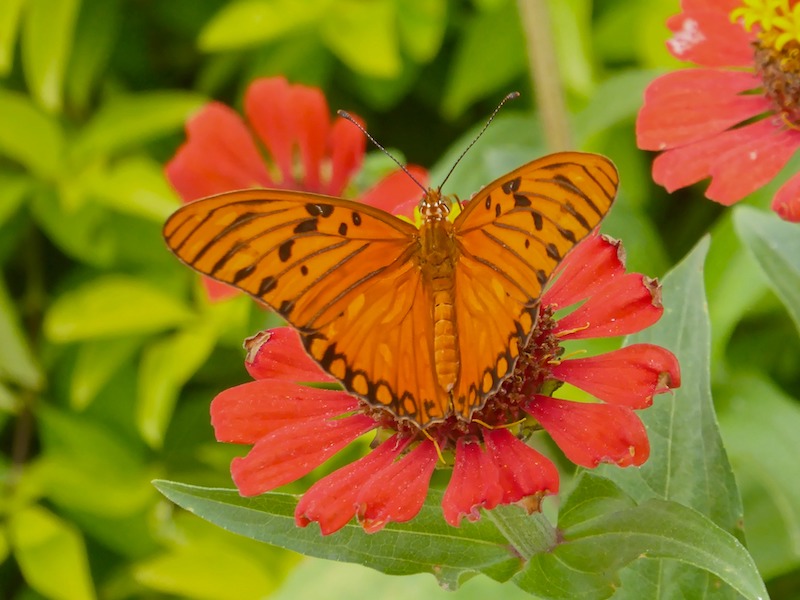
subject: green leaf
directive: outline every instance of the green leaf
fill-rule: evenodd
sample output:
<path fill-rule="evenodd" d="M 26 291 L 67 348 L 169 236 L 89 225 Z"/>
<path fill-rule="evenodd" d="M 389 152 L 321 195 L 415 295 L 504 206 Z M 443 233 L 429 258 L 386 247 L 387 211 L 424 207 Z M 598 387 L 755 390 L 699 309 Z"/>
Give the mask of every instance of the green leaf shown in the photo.
<path fill-rule="evenodd" d="M 14 52 L 17 37 L 17 33 L 21 19 L 22 10 L 27 0 L 4 0 L 0 5 L 0 76 L 6 76 L 11 70 L 13 66 Z"/>
<path fill-rule="evenodd" d="M 153 484 L 173 502 L 229 531 L 316 557 L 359 563 L 389 574 L 434 573 L 442 585 L 454 590 L 471 574 L 481 572 L 499 581 L 507 580 L 522 564 L 506 540 L 488 519 L 454 528 L 443 522 L 440 505 L 441 492 L 431 491 L 422 511 L 413 521 L 403 524 L 390 524 L 382 531 L 371 535 L 364 533 L 360 526 L 351 522 L 333 536 L 321 537 L 317 527 L 297 528 L 293 515 L 297 497 L 288 494 L 270 493 L 254 498 L 243 498 L 234 490 L 213 489 L 165 481 L 157 481 Z"/>
<path fill-rule="evenodd" d="M 72 146 L 72 153 L 75 160 L 81 162 L 92 158 L 116 153 L 134 146 L 138 146 L 159 138 L 182 128 L 188 118 L 207 101 L 204 97 L 195 93 L 172 91 L 156 91 L 152 92 L 117 97 L 104 104 L 82 130 Z"/>
<path fill-rule="evenodd" d="M 85 546 L 79 531 L 69 524 L 41 507 L 34 506 L 12 514 L 9 525 L 15 557 L 27 583 L 36 591 L 50 600 L 93 600 L 95 596 Z"/>
<path fill-rule="evenodd" d="M 33 353 L 20 325 L 20 320 L 15 307 L 2 280 L 0 280 L 0 380 L 11 381 L 30 390 L 36 390 L 40 388 L 44 377 L 40 366 Z"/>
<path fill-rule="evenodd" d="M 121 366 L 131 360 L 137 350 L 141 346 L 143 339 L 136 337 L 122 337 L 117 339 L 110 339 L 90 340 L 80 345 L 77 350 L 75 364 L 70 382 L 70 404 L 76 411 L 82 411 L 92 402 L 103 387 L 110 381 Z"/>
<path fill-rule="evenodd" d="M 152 344 L 145 349 L 140 366 L 136 422 L 143 439 L 153 447 L 160 447 L 167 427 L 170 421 L 181 388 L 207 359 L 211 353 L 218 338 L 217 326 L 213 321 L 206 319 L 190 323 L 182 330 Z"/>
<path fill-rule="evenodd" d="M 800 224 L 794 224 L 783 221 L 773 214 L 769 214 L 747 206 L 738 206 L 734 215 L 734 222 L 737 232 L 768 278 L 773 289 L 783 302 L 800 332 Z"/>
<path fill-rule="evenodd" d="M 788 396 L 761 374 L 733 374 L 727 384 L 720 386 L 720 395 L 727 410 L 720 412 L 720 422 L 730 457 L 742 486 L 757 487 L 761 497 L 768 498 L 771 511 L 757 519 L 745 500 L 748 541 L 765 577 L 783 572 L 800 565 L 800 464 L 797 459 L 800 454 L 800 408 L 796 399 Z"/>
<path fill-rule="evenodd" d="M 273 40 L 302 28 L 311 26 L 324 16 L 331 3 L 327 0 L 313 0 L 304 2 L 302 10 L 298 10 L 296 1 L 291 0 L 241 0 L 226 5 L 207 23 L 201 32 L 198 43 L 201 50 L 208 52 L 218 52 L 247 47 Z"/>
<path fill-rule="evenodd" d="M 698 512 L 675 502 L 650 499 L 635 507 L 604 513 L 584 523 L 574 525 L 563 532 L 564 542 L 551 552 L 537 555 L 516 580 L 526 591 L 548 598 L 595 598 L 599 600 L 613 596 L 620 583 L 615 575 L 622 567 L 641 558 L 652 559 L 672 559 L 712 573 L 747 599 L 760 600 L 769 597 L 753 560 L 738 540 Z M 624 583 L 617 597 L 645 598 L 637 591 L 629 592 Z M 580 584 L 588 575 L 590 585 L 584 588 Z"/>
<path fill-rule="evenodd" d="M 70 106 L 83 110 L 87 108 L 96 86 L 111 56 L 118 37 L 122 14 L 120 7 L 120 0 L 83 0 L 75 29 L 75 39 L 69 63 L 66 84 L 66 93 Z"/>
<path fill-rule="evenodd" d="M 430 61 L 435 57 L 441 46 L 447 24 L 447 4 L 442 2 L 430 2 L 426 0 L 396 0 L 397 20 L 399 31 L 400 40 L 404 49 L 413 60 L 418 63 L 425 63 Z"/>
<path fill-rule="evenodd" d="M 448 118 L 454 118 L 462 114 L 472 103 L 506 87 L 517 76 L 525 72 L 527 64 L 524 50 L 525 40 L 515 2 L 506 2 L 499 8 L 479 14 L 469 21 L 464 30 L 454 58 L 454 63 L 446 83 L 442 103 L 442 111 Z"/>
<path fill-rule="evenodd" d="M 45 315 L 44 324 L 45 335 L 53 342 L 61 343 L 98 338 L 103 338 L 127 335 L 139 335 L 155 332 L 180 324 L 191 318 L 192 312 L 183 304 L 144 280 L 121 275 L 108 275 L 99 277 L 63 294 L 57 298 Z"/>
<path fill-rule="evenodd" d="M 672 393 L 656 396 L 653 406 L 639 413 L 648 430 L 651 447 L 650 459 L 639 469 L 621 469 L 603 464 L 597 471 L 614 481 L 639 503 L 650 498 L 676 501 L 708 517 L 720 527 L 743 540 L 741 501 L 720 435 L 710 391 L 709 373 L 710 333 L 703 284 L 703 262 L 710 242 L 705 238 L 663 281 L 662 294 L 664 313 L 658 322 L 646 330 L 628 338 L 628 343 L 653 343 L 669 349 L 677 356 L 681 367 L 681 387 Z M 639 563 L 622 572 L 623 587 L 631 598 L 649 597 L 656 590 L 663 594 L 671 581 L 678 579 L 688 588 L 710 590 L 716 586 L 711 577 L 704 573 L 687 571 L 688 567 L 675 563 Z"/>
<path fill-rule="evenodd" d="M 0 173 L 0 228 L 14 215 L 25 200 L 31 189 L 33 183 L 31 178 L 27 175 Z"/>
<path fill-rule="evenodd" d="M 0 89 L 0 112 L 3 116 L 3 124 L 0 128 L 0 154 L 5 156 L 19 163 L 34 174 L 45 179 L 53 177 L 57 174 L 61 166 L 64 143 L 63 134 L 57 122 L 52 118 L 44 114 L 25 96 L 16 92 Z"/>
<path fill-rule="evenodd" d="M 373 0 L 366 2 L 359 0 L 339 0 L 334 8 L 320 24 L 322 38 L 331 51 L 352 70 L 367 76 L 382 78 L 393 78 L 400 74 L 402 64 L 399 49 L 399 41 L 394 0 Z"/>
<path fill-rule="evenodd" d="M 151 503 L 154 497 L 150 483 L 153 474 L 144 464 L 140 454 L 142 446 L 123 436 L 107 423 L 90 417 L 51 409 L 38 411 L 42 444 L 42 453 L 31 474 L 50 501 L 68 509 L 107 517 L 119 517 L 135 514 Z"/>
<path fill-rule="evenodd" d="M 554 51 L 558 62 L 558 67 L 564 86 L 568 89 L 583 96 L 588 96 L 593 92 L 594 82 L 592 51 L 590 47 L 592 2 L 585 0 L 547 1 L 551 24 L 550 27 L 553 32 Z"/>
<path fill-rule="evenodd" d="M 66 66 L 72 48 L 74 27 L 80 7 L 80 0 L 28 0 L 25 14 L 22 41 L 22 61 L 26 79 L 34 97 L 42 107 L 51 112 L 60 112 L 63 101 L 63 83 Z"/>

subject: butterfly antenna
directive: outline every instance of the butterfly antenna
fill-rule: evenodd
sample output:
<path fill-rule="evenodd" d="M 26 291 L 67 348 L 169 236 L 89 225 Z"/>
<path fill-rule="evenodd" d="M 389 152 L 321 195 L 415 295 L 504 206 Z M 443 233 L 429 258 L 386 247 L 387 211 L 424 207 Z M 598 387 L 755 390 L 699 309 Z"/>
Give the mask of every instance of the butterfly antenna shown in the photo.
<path fill-rule="evenodd" d="M 380 144 L 370 133 L 348 113 L 342 110 L 338 110 L 337 114 L 341 117 L 351 122 L 378 148 L 400 167 L 400 168 L 424 193 L 428 193 L 428 188 L 425 186 L 414 177 L 411 172 Z"/>
<path fill-rule="evenodd" d="M 459 163 L 487 129 L 497 114 L 506 102 L 510 100 L 515 99 L 520 96 L 520 93 L 515 91 L 510 93 L 504 97 L 492 113 L 483 127 L 477 135 L 465 149 L 453 165 L 438 188 L 440 191 Z"/>

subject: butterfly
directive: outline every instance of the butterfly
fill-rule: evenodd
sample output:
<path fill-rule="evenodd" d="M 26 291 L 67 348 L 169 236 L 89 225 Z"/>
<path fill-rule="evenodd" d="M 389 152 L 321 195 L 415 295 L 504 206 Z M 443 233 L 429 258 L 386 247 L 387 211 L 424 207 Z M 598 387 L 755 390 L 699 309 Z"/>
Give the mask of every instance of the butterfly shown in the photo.
<path fill-rule="evenodd" d="M 452 417 L 468 421 L 513 371 L 521 349 L 527 344 L 536 324 L 540 294 L 556 267 L 576 244 L 594 230 L 610 208 L 618 187 L 618 174 L 611 160 L 596 154 L 563 151 L 534 160 L 497 179 L 476 193 L 452 222 L 448 217 L 454 200 L 429 187 L 418 204 L 422 221 L 419 227 L 379 209 L 350 200 L 297 191 L 256 189 L 229 192 L 187 203 L 168 218 L 163 231 L 168 246 L 185 264 L 212 278 L 235 286 L 276 311 L 299 332 L 307 353 L 353 395 L 423 429 Z"/>

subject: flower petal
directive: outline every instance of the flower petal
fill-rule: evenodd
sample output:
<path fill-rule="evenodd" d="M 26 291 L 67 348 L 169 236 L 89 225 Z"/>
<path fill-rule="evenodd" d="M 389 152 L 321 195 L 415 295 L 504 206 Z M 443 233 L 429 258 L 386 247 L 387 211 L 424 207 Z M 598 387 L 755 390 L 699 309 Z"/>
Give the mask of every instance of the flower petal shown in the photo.
<path fill-rule="evenodd" d="M 421 196 L 424 192 L 415 181 L 402 171 L 398 169 L 382 179 L 359 198 L 361 202 L 374 206 L 392 214 L 413 218 L 414 208 L 419 205 Z M 427 187 L 429 182 L 428 172 L 424 168 L 414 165 L 407 165 L 407 169 L 422 186 Z"/>
<path fill-rule="evenodd" d="M 645 427 L 630 407 L 596 403 L 573 402 L 537 395 L 524 408 L 543 426 L 571 462 L 592 469 L 602 462 L 611 462 L 621 466 L 642 465 L 649 457 L 649 443 Z"/>
<path fill-rule="evenodd" d="M 252 136 L 242 120 L 236 112 L 222 104 L 214 102 L 205 106 L 186 123 L 187 142 L 183 144 L 165 168 L 166 175 L 184 202 L 227 191 L 257 187 L 270 187 L 272 183 Z"/>
<path fill-rule="evenodd" d="M 295 124 L 291 99 L 290 86 L 284 77 L 271 77 L 257 80 L 250 84 L 245 95 L 244 108 L 249 121 L 280 171 L 282 179 L 273 186 L 285 189 L 294 189 L 293 152 L 296 139 Z"/>
<path fill-rule="evenodd" d="M 305 527 L 311 522 L 318 522 L 323 535 L 329 535 L 344 527 L 356 513 L 357 505 L 356 499 L 362 488 L 369 485 L 369 480 L 392 463 L 407 446 L 405 442 L 400 443 L 396 434 L 384 442 L 366 456 L 344 467 L 337 470 L 318 481 L 303 495 L 295 511 L 295 521 L 298 527 Z"/>
<path fill-rule="evenodd" d="M 795 223 L 800 222 L 800 174 L 795 174 L 779 189 L 772 202 L 771 208 L 783 219 Z"/>
<path fill-rule="evenodd" d="M 457 440 L 454 466 L 450 481 L 442 500 L 442 505 L 445 521 L 452 526 L 458 527 L 462 518 L 466 516 L 471 522 L 479 519 L 479 508 L 491 509 L 497 506 L 503 498 L 503 489 L 500 484 L 499 473 L 497 466 L 488 453 L 482 450 L 481 445 L 476 441 L 463 437 Z"/>
<path fill-rule="evenodd" d="M 690 69 L 676 71 L 655 79 L 645 91 L 645 102 L 637 117 L 636 128 L 638 146 L 643 149 L 654 150 L 663 150 L 706 139 L 750 118 L 770 110 L 772 102 L 761 94 L 739 95 L 745 91 L 760 86 L 760 79 L 748 72 L 707 69 Z"/>
<path fill-rule="evenodd" d="M 640 274 L 629 273 L 612 280 L 593 294 L 587 301 L 572 312 L 559 319 L 553 332 L 562 340 L 625 335 L 639 331 L 655 323 L 663 312 L 660 289 L 658 282 Z"/>
<path fill-rule="evenodd" d="M 718 1 L 707 2 L 683 2 L 684 12 L 668 19 L 667 26 L 675 34 L 667 42 L 668 49 L 676 58 L 709 67 L 736 66 L 753 66 L 753 50 L 750 43 L 755 37 L 737 23 L 731 22 L 730 13 L 738 4 L 729 0 Z"/>
<path fill-rule="evenodd" d="M 612 404 L 623 405 L 638 409 L 650 406 L 654 394 L 662 393 L 680 386 L 680 372 L 677 358 L 669 351 L 659 346 L 648 344 L 634 344 L 608 353 L 592 357 L 566 360 L 552 367 L 552 375 L 558 379 L 569 383 L 593 395 L 597 398 Z"/>
<path fill-rule="evenodd" d="M 771 181 L 786 164 L 800 145 L 800 131 L 788 129 L 782 131 L 776 127 L 770 134 L 751 139 L 736 147 L 732 147 L 718 157 L 710 169 L 712 181 L 705 194 L 708 198 L 726 205 L 731 205 Z"/>
<path fill-rule="evenodd" d="M 244 344 L 247 351 L 245 366 L 249 374 L 255 379 L 275 379 L 298 382 L 328 382 L 336 380 L 322 369 L 304 350 L 298 331 L 291 327 L 279 327 L 270 330 L 266 330 L 246 339 Z"/>
<path fill-rule="evenodd" d="M 542 301 L 543 306 L 553 306 L 558 309 L 570 306 L 592 295 L 610 281 L 624 274 L 625 270 L 625 256 L 621 242 L 607 236 L 594 234 L 581 241 L 568 255 L 557 270 L 558 276 L 543 294 Z"/>
<path fill-rule="evenodd" d="M 329 181 L 323 189 L 324 193 L 336 196 L 341 196 L 350 180 L 361 167 L 366 149 L 366 139 L 363 133 L 351 123 L 342 118 L 337 118 L 331 128 L 328 141 L 328 150 L 331 160 L 331 176 Z M 351 114 L 356 121 L 363 125 L 361 119 Z"/>
<path fill-rule="evenodd" d="M 209 300 L 213 302 L 217 302 L 234 296 L 241 293 L 240 290 L 230 285 L 215 280 L 205 276 L 201 276 L 201 281 L 206 291 Z"/>
<path fill-rule="evenodd" d="M 298 181 L 298 187 L 306 191 L 319 192 L 324 191 L 321 179 L 321 167 L 327 151 L 328 135 L 330 127 L 328 106 L 325 97 L 320 89 L 293 84 L 290 88 L 290 102 L 294 124 L 293 128 L 295 139 L 299 147 L 303 168 L 302 181 Z"/>
<path fill-rule="evenodd" d="M 369 481 L 367 486 L 362 487 L 357 497 L 357 517 L 364 530 L 368 533 L 377 532 L 391 522 L 404 522 L 412 519 L 419 513 L 428 491 L 430 479 L 436 464 L 438 457 L 434 444 L 429 440 L 424 440 L 407 454 L 380 471 Z"/>
<path fill-rule="evenodd" d="M 243 496 L 251 496 L 261 494 L 304 476 L 358 437 L 376 427 L 375 420 L 361 414 L 335 420 L 320 419 L 293 424 L 275 430 L 259 440 L 245 457 L 234 459 L 231 465 L 231 471 L 235 484 Z"/>
<path fill-rule="evenodd" d="M 358 400 L 344 392 L 306 387 L 287 381 L 271 380 L 260 380 L 243 384 L 224 390 L 215 397 L 211 404 L 211 419 L 217 440 L 225 442 L 251 444 L 275 430 L 286 426 L 345 414 L 357 408 Z"/>
<path fill-rule="evenodd" d="M 491 457 L 499 474 L 500 485 L 503 490 L 502 504 L 521 502 L 529 513 L 540 510 L 541 499 L 544 495 L 557 493 L 559 486 L 559 476 L 556 468 L 551 461 L 529 446 L 518 439 L 505 429 L 485 430 L 484 437 L 487 451 Z"/>

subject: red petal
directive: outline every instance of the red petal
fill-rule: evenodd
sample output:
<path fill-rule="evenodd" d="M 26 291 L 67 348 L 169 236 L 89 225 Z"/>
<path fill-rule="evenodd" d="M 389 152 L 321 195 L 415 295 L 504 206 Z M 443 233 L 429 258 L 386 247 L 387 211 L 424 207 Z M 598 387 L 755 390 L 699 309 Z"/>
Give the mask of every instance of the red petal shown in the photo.
<path fill-rule="evenodd" d="M 498 505 L 503 497 L 503 489 L 500 484 L 498 468 L 488 453 L 483 451 L 478 443 L 463 437 L 458 439 L 455 455 L 455 463 L 450 481 L 442 500 L 443 511 L 446 522 L 457 528 L 465 515 L 470 521 L 476 521 L 479 517 L 479 508 L 491 509 Z"/>
<path fill-rule="evenodd" d="M 710 176 L 712 168 L 731 148 L 737 149 L 758 139 L 773 134 L 776 128 L 770 119 L 763 119 L 756 122 L 720 134 L 699 142 L 667 151 L 656 157 L 653 166 L 653 179 L 670 192 L 698 182 Z"/>
<path fill-rule="evenodd" d="M 188 201 L 222 192 L 253 187 L 269 187 L 272 183 L 251 134 L 240 117 L 232 109 L 215 102 L 207 105 L 189 120 L 186 125 L 187 141 L 165 167 L 166 174 L 172 185 L 184 201 Z"/>
<path fill-rule="evenodd" d="M 306 191 L 319 192 L 323 191 L 320 175 L 322 162 L 326 154 L 328 138 L 328 132 L 330 128 L 328 105 L 321 90 L 293 84 L 290 89 L 292 113 L 295 122 L 294 133 L 298 144 L 303 165 L 303 177 L 299 187 Z"/>
<path fill-rule="evenodd" d="M 356 499 L 362 488 L 369 485 L 369 480 L 389 466 L 406 447 L 407 443 L 398 443 L 397 434 L 381 444 L 372 452 L 347 466 L 337 470 L 315 483 L 302 497 L 295 511 L 295 521 L 298 526 L 305 527 L 311 522 L 318 522 L 323 535 L 329 535 L 344 527 L 356 513 L 357 503 Z"/>
<path fill-rule="evenodd" d="M 366 146 L 366 139 L 363 133 L 353 124 L 342 118 L 336 118 L 329 134 L 328 145 L 328 152 L 331 158 L 331 178 L 324 190 L 328 195 L 340 196 L 353 176 L 357 173 L 362 164 Z M 351 115 L 356 121 L 363 125 L 362 120 L 355 115 Z"/>
<path fill-rule="evenodd" d="M 623 405 L 638 409 L 644 408 L 650 405 L 654 394 L 662 393 L 680 386 L 680 373 L 678 361 L 672 353 L 661 347 L 649 344 L 636 344 L 601 355 L 592 357 L 566 360 L 552 368 L 553 375 L 558 379 L 569 383 L 611 404 Z"/>
<path fill-rule="evenodd" d="M 206 291 L 208 298 L 213 302 L 221 301 L 241 293 L 241 291 L 227 284 L 215 280 L 208 277 L 201 277 L 201 281 Z"/>
<path fill-rule="evenodd" d="M 396 215 L 403 215 L 413 219 L 414 208 L 419 205 L 420 200 L 424 192 L 417 183 L 401 170 L 397 169 L 385 177 L 361 196 L 360 201 Z M 428 173 L 424 168 L 408 164 L 407 169 L 422 186 L 427 187 L 429 180 Z"/>
<path fill-rule="evenodd" d="M 645 91 L 645 102 L 637 117 L 637 145 L 642 149 L 663 150 L 708 138 L 750 118 L 770 110 L 772 103 L 765 96 L 756 94 L 739 95 L 744 91 L 760 86 L 760 79 L 748 72 L 707 69 L 691 69 L 672 72 L 654 80 Z"/>
<path fill-rule="evenodd" d="M 718 157 L 710 169 L 712 181 L 705 194 L 708 198 L 726 205 L 731 205 L 771 181 L 782 169 L 800 145 L 800 132 L 793 130 L 780 130 L 776 128 L 766 135 L 752 139 L 736 147 L 732 147 Z"/>
<path fill-rule="evenodd" d="M 250 84 L 245 94 L 245 112 L 251 124 L 281 172 L 283 181 L 276 182 L 275 187 L 290 189 L 294 189 L 293 164 L 293 151 L 296 138 L 294 113 L 291 98 L 290 86 L 283 76 L 259 79 Z"/>
<path fill-rule="evenodd" d="M 217 440 L 224 442 L 253 444 L 274 430 L 297 423 L 345 414 L 358 408 L 358 400 L 344 392 L 299 386 L 291 382 L 275 380 L 259 380 L 230 388 L 217 395 L 211 403 L 211 419 Z"/>
<path fill-rule="evenodd" d="M 558 493 L 559 477 L 556 467 L 545 457 L 504 429 L 484 431 L 484 438 L 487 450 L 497 468 L 503 493 L 502 504 L 507 504 L 523 501 L 530 512 L 538 510 L 542 495 Z"/>
<path fill-rule="evenodd" d="M 302 477 L 324 462 L 358 437 L 376 427 L 375 420 L 361 414 L 334 420 L 321 419 L 293 424 L 275 430 L 259 440 L 245 457 L 233 459 L 231 471 L 235 484 L 244 497 L 261 494 Z M 258 384 L 263 382 L 254 382 L 248 385 Z"/>
<path fill-rule="evenodd" d="M 406 455 L 394 462 L 371 478 L 367 486 L 362 488 L 357 497 L 357 517 L 364 530 L 368 533 L 377 532 L 391 522 L 405 522 L 412 519 L 419 513 L 428 491 L 430 479 L 438 459 L 437 453 L 433 443 L 426 439 Z"/>
<path fill-rule="evenodd" d="M 249 374 L 255 379 L 277 379 L 298 382 L 328 382 L 336 380 L 323 370 L 305 351 L 297 331 L 290 327 L 280 327 L 260 332 L 244 341 L 247 352 L 245 366 Z"/>
<path fill-rule="evenodd" d="M 583 304 L 574 311 L 559 320 L 554 331 L 562 340 L 625 335 L 639 331 L 657 322 L 663 312 L 660 296 L 660 286 L 656 281 L 636 273 L 629 273 L 610 281 L 602 288 L 598 290 Z"/>
<path fill-rule="evenodd" d="M 668 50 L 680 60 L 690 61 L 703 66 L 712 67 L 735 66 L 754 66 L 753 48 L 749 43 L 754 39 L 754 35 L 745 31 L 741 25 L 730 21 L 730 13 L 737 4 L 726 2 L 683 3 L 684 12 L 667 20 L 667 26 L 675 34 L 667 42 Z"/>
<path fill-rule="evenodd" d="M 542 299 L 542 305 L 566 308 L 594 294 L 611 280 L 624 274 L 625 270 L 625 255 L 621 242 L 609 237 L 594 234 L 583 240 L 569 253 L 560 266 L 559 275 L 544 293 Z"/>
<path fill-rule="evenodd" d="M 795 223 L 800 222 L 800 174 L 796 174 L 789 179 L 778 191 L 773 200 L 771 207 L 782 219 Z"/>
<path fill-rule="evenodd" d="M 642 465 L 649 457 L 649 443 L 644 425 L 630 407 L 606 404 L 573 402 L 537 395 L 524 408 L 539 421 L 571 462 L 592 469 L 602 462 L 616 463 L 620 466 Z"/>

